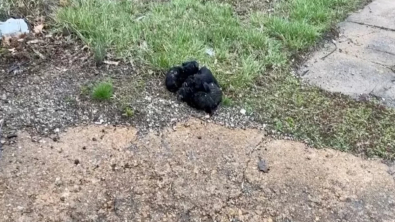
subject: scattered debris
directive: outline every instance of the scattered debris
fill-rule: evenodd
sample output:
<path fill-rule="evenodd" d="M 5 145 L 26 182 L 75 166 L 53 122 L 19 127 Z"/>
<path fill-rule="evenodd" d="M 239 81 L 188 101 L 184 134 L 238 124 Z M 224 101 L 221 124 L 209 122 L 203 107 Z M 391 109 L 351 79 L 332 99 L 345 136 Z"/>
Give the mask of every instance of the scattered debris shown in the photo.
<path fill-rule="evenodd" d="M 44 24 L 42 24 L 34 26 L 34 30 L 33 28 L 34 33 L 35 33 L 37 34 L 42 33 L 44 26 Z"/>
<path fill-rule="evenodd" d="M 215 52 L 212 48 L 208 48 L 205 50 L 206 54 L 207 54 L 211 57 L 215 56 Z"/>
<path fill-rule="evenodd" d="M 22 19 L 15 19 L 11 18 L 4 22 L 0 22 L 0 37 L 13 37 L 18 36 L 22 34 L 26 34 L 29 33 L 29 29 L 27 23 Z"/>
<path fill-rule="evenodd" d="M 119 65 L 119 62 L 117 61 L 110 61 L 106 60 L 105 59 L 104 64 L 113 65 L 117 65 L 115 66 Z"/>

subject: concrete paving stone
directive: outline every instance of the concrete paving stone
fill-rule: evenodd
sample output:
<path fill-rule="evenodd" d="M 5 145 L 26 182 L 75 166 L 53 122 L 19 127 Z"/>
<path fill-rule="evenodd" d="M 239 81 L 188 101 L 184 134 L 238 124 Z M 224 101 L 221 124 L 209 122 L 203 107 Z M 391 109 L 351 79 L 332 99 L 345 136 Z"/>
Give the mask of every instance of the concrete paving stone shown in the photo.
<path fill-rule="evenodd" d="M 383 99 L 385 105 L 395 107 L 395 30 L 395 12 L 395 0 L 378 0 L 373 2 L 357 13 L 353 14 L 344 22 L 338 23 L 339 31 L 339 38 L 332 42 L 327 42 L 322 49 L 314 53 L 308 61 L 297 72 L 302 78 L 306 82 L 324 89 L 331 92 L 339 92 L 357 99 L 362 94 L 368 94 L 376 96 Z"/>
<path fill-rule="evenodd" d="M 387 88 L 392 85 L 392 81 L 395 80 L 395 73 L 389 69 L 377 64 L 362 60 L 347 54 L 336 52 L 324 60 L 321 59 L 321 55 L 326 54 L 322 51 L 315 54 L 312 59 L 307 62 L 304 67 L 299 70 L 299 73 L 304 80 L 309 83 L 317 86 L 331 92 L 339 92 L 357 98 L 362 94 L 368 94 L 374 92 L 376 92 L 381 95 L 391 98 L 390 91 L 386 90 L 384 94 L 383 87 Z"/>
<path fill-rule="evenodd" d="M 366 24 L 368 25 L 386 28 L 387 29 L 391 29 L 395 30 L 395 0 L 376 0 L 365 7 L 361 12 L 353 14 L 346 19 L 346 21 Z"/>
<path fill-rule="evenodd" d="M 353 23 L 345 22 L 339 23 L 340 36 L 336 43 L 338 48 L 339 52 L 346 54 L 351 55 L 357 58 L 374 63 L 383 65 L 389 67 L 395 66 L 395 32 L 385 30 Z M 333 48 L 333 44 L 328 44 L 326 45 Z"/>

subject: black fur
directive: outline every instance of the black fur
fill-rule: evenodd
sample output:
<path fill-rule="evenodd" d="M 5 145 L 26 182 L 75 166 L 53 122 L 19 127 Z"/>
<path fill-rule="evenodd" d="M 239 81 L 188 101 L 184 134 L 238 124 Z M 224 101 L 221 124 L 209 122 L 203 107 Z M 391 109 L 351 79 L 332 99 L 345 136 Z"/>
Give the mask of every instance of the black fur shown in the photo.
<path fill-rule="evenodd" d="M 177 67 L 173 67 L 167 72 L 166 77 L 165 84 L 167 88 L 170 92 L 176 92 L 181 86 L 183 82 L 182 79 L 183 72 L 182 67 L 181 67 L 175 66 Z"/>
<path fill-rule="evenodd" d="M 197 74 L 188 77 L 181 87 L 178 91 L 178 99 L 185 102 L 190 106 L 198 109 L 203 110 L 211 114 L 215 111 L 222 99 L 222 92 L 217 81 L 209 69 L 205 67 L 202 67 Z"/>
<path fill-rule="evenodd" d="M 192 100 L 192 106 L 200 110 L 203 110 L 211 115 L 212 115 L 214 111 L 215 111 L 222 100 L 222 92 L 220 88 L 214 83 L 203 83 L 204 91 L 199 91 L 193 95 Z"/>
<path fill-rule="evenodd" d="M 183 63 L 181 67 L 179 66 L 172 67 L 167 73 L 166 76 L 165 84 L 168 90 L 172 92 L 176 92 L 182 85 L 188 77 L 193 75 L 197 73 L 199 70 L 199 64 L 195 61 L 191 61 Z"/>
<path fill-rule="evenodd" d="M 184 71 L 184 75 L 187 79 L 187 77 L 195 74 L 198 73 L 199 69 L 199 65 L 198 62 L 194 61 L 190 61 L 182 63 L 183 73 Z M 184 80 L 185 82 L 185 79 Z"/>

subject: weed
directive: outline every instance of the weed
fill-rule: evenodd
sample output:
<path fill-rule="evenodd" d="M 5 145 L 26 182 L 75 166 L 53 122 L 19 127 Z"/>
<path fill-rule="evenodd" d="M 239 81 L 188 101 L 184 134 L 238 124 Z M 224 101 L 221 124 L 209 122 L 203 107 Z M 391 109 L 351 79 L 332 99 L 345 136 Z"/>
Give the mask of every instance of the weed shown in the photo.
<path fill-rule="evenodd" d="M 101 100 L 99 101 L 107 100 L 111 98 L 113 94 L 113 86 L 112 82 L 108 81 L 98 83 L 96 86 L 94 86 L 92 93 L 92 98 L 96 100 Z"/>
<path fill-rule="evenodd" d="M 94 45 L 94 51 L 93 49 L 94 55 L 94 60 L 97 66 L 103 64 L 104 60 L 105 60 L 106 52 L 105 44 L 101 42 L 99 42 Z"/>
<path fill-rule="evenodd" d="M 130 118 L 134 116 L 134 110 L 127 106 L 127 107 L 124 108 L 124 112 L 123 115 Z"/>

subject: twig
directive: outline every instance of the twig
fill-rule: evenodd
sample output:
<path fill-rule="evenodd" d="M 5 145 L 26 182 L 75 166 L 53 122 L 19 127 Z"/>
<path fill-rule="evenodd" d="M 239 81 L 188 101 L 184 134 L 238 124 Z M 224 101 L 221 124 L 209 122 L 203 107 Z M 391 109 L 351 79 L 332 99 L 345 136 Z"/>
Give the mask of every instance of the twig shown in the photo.
<path fill-rule="evenodd" d="M 335 44 L 335 49 L 333 50 L 328 54 L 321 58 L 323 60 L 335 52 L 338 48 L 334 40 L 331 41 L 334 46 Z"/>

